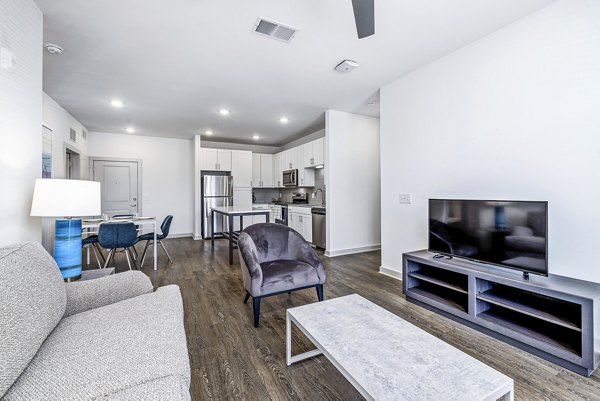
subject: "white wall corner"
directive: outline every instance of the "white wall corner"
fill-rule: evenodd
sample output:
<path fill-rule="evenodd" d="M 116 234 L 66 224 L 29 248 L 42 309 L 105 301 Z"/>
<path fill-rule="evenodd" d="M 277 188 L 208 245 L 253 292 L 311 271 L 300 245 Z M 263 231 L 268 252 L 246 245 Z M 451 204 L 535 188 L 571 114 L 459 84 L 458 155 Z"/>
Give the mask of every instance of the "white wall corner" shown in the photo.
<path fill-rule="evenodd" d="M 380 270 L 379 271 L 380 273 L 399 280 L 402 281 L 402 269 L 398 270 L 394 268 L 390 268 L 382 266 L 380 266 Z"/>

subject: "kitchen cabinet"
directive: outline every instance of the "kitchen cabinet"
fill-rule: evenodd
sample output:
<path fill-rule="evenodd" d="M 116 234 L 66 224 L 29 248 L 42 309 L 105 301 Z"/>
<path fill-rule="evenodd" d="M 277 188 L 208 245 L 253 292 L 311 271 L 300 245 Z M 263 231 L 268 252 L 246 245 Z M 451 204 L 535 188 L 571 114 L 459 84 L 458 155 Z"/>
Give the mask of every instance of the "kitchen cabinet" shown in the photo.
<path fill-rule="evenodd" d="M 297 169 L 303 168 L 303 150 L 302 146 L 297 146 L 299 147 L 292 148 L 285 151 L 286 163 L 284 170 Z"/>
<path fill-rule="evenodd" d="M 283 181 L 282 183 L 283 175 L 283 171 L 288 170 L 286 163 L 286 152 L 285 151 L 276 154 L 273 159 L 273 186 L 277 188 L 283 187 Z"/>
<path fill-rule="evenodd" d="M 231 174 L 233 178 L 233 188 L 252 188 L 253 170 L 253 156 L 251 151 L 232 150 L 231 153 Z"/>
<path fill-rule="evenodd" d="M 310 169 L 304 168 L 303 167 L 298 169 L 298 186 L 301 187 L 314 187 L 315 183 L 315 174 L 314 169 Z"/>
<path fill-rule="evenodd" d="M 274 187 L 274 173 L 273 171 L 274 159 L 273 155 L 269 154 L 264 154 L 252 153 L 252 186 L 255 188 L 270 188 Z"/>
<path fill-rule="evenodd" d="M 304 167 L 309 168 L 324 164 L 324 138 L 321 138 L 314 141 L 308 143 L 302 146 L 303 154 L 303 158 L 302 162 Z"/>
<path fill-rule="evenodd" d="M 218 171 L 231 171 L 232 165 L 232 152 L 233 151 L 229 150 L 202 148 L 201 153 L 202 156 L 201 167 L 202 170 Z"/>
<path fill-rule="evenodd" d="M 311 208 L 307 207 L 300 208 L 296 207 L 290 207 L 288 210 L 288 226 L 298 232 L 307 242 L 312 242 L 312 219 Z"/>

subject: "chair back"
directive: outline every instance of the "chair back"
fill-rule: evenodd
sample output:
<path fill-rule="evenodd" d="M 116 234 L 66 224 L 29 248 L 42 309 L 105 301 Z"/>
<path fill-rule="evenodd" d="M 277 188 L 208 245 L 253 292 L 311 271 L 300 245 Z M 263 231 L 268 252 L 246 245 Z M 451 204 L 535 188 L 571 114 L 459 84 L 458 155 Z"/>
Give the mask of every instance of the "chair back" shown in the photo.
<path fill-rule="evenodd" d="M 279 260 L 290 260 L 292 257 L 289 252 L 288 244 L 290 235 L 299 235 L 296 231 L 287 226 L 271 223 L 260 223 L 249 226 L 242 231 L 246 233 L 250 236 L 256 248 L 260 264 L 261 263 Z M 239 241 L 237 246 L 244 247 L 244 244 Z"/>
<path fill-rule="evenodd" d="M 172 215 L 167 215 L 169 216 L 166 216 L 161 225 L 162 238 L 164 239 L 165 238 L 168 236 L 173 217 Z"/>
<path fill-rule="evenodd" d="M 100 225 L 98 235 L 98 239 L 101 246 L 107 249 L 124 248 L 131 247 L 136 243 L 137 237 L 137 231 L 136 226 L 132 223 L 125 222 L 121 223 L 105 223 Z"/>

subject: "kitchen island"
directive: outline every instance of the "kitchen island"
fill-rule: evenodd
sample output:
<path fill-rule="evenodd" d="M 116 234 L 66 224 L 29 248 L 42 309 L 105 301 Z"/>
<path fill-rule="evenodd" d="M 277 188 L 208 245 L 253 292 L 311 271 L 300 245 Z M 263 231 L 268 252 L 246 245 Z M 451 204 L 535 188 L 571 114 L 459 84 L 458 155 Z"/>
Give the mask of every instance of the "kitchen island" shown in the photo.
<path fill-rule="evenodd" d="M 222 233 L 229 241 L 229 263 L 233 265 L 233 252 L 234 248 L 237 248 L 237 241 L 240 231 L 234 231 L 234 218 L 239 217 L 240 221 L 240 227 L 243 227 L 243 220 L 244 216 L 262 215 L 266 216 L 266 221 L 270 220 L 270 209 L 256 209 L 244 207 L 230 206 L 224 206 L 222 207 L 215 207 L 211 209 L 211 245 L 214 249 L 214 244 L 215 234 L 214 230 L 217 214 L 226 217 L 228 222 L 228 227 L 227 232 Z"/>

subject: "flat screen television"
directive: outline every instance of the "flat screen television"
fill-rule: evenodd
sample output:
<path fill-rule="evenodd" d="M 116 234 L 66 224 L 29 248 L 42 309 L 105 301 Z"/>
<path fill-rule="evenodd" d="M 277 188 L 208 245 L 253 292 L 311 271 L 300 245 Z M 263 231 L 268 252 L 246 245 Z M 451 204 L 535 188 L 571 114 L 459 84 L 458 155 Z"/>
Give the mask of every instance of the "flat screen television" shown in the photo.
<path fill-rule="evenodd" d="M 443 255 L 462 258 L 546 276 L 548 272 L 547 202 L 543 201 L 470 200 L 444 199 L 429 199 L 429 251 Z"/>

